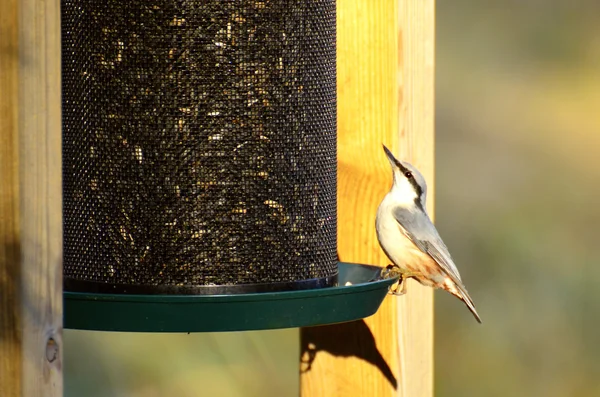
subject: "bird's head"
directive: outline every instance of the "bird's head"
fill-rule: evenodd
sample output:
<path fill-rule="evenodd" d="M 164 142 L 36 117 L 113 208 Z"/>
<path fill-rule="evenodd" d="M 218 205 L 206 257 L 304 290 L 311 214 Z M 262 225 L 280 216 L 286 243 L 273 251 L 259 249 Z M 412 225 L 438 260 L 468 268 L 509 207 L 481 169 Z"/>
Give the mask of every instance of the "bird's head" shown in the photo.
<path fill-rule="evenodd" d="M 399 204 L 407 206 L 416 205 L 424 210 L 426 202 L 427 185 L 425 179 L 417 169 L 409 163 L 400 161 L 396 159 L 388 148 L 384 144 L 383 148 L 391 165 L 393 173 L 393 185 L 390 192 Z"/>

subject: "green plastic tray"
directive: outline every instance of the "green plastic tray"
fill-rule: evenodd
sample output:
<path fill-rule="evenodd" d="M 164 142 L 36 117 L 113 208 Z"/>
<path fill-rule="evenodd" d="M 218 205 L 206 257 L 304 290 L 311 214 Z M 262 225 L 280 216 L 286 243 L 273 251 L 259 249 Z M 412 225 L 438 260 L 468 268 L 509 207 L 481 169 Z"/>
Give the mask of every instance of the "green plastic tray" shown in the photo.
<path fill-rule="evenodd" d="M 339 263 L 338 286 L 318 289 L 267 293 L 219 295 L 146 295 L 103 294 L 64 292 L 64 327 L 72 329 L 139 332 L 213 332 L 269 329 L 311 326 L 351 321 L 367 317 L 375 313 L 385 297 L 390 287 L 398 278 L 381 279 L 381 267 L 366 265 Z"/>

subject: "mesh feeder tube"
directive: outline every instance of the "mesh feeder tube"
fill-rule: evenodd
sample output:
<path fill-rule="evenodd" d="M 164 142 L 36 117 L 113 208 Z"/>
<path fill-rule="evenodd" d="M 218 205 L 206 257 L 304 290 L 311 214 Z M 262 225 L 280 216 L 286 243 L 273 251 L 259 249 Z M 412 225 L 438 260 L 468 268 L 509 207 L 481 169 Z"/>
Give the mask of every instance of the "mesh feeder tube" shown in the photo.
<path fill-rule="evenodd" d="M 146 1 L 62 0 L 64 283 L 66 291 L 144 294 L 189 294 L 241 293 L 317 288 L 335 285 L 337 277 L 336 238 L 336 119 L 335 2 L 331 0 Z"/>

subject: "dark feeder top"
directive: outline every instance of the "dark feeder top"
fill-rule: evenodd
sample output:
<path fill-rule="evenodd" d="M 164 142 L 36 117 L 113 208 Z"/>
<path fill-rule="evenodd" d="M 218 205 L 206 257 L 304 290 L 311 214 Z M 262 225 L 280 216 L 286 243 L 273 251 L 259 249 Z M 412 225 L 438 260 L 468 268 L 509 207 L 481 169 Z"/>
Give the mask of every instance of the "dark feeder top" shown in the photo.
<path fill-rule="evenodd" d="M 335 4 L 333 0 L 208 1 L 184 2 L 169 0 L 146 1 L 64 0 L 62 6 L 64 233 L 64 269 L 66 291 L 192 294 L 300 289 L 334 285 L 338 269 L 336 255 L 336 137 Z"/>

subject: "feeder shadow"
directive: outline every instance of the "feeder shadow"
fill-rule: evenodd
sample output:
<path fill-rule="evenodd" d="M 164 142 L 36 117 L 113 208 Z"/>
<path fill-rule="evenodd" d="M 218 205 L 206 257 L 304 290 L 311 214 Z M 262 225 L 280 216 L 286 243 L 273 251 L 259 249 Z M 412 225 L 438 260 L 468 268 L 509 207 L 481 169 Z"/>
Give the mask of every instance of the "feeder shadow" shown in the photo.
<path fill-rule="evenodd" d="M 378 368 L 385 377 L 396 390 L 397 388 L 397 380 L 387 363 L 377 348 L 375 339 L 369 328 L 364 320 L 356 320 L 358 321 L 315 327 L 306 327 L 301 329 L 301 363 L 306 364 L 301 372 L 306 372 L 310 371 L 317 354 L 320 351 L 325 351 L 335 356 L 348 357 L 355 357 L 364 360 Z"/>

